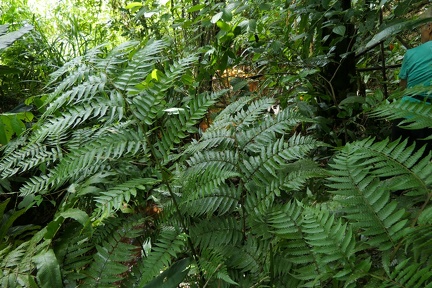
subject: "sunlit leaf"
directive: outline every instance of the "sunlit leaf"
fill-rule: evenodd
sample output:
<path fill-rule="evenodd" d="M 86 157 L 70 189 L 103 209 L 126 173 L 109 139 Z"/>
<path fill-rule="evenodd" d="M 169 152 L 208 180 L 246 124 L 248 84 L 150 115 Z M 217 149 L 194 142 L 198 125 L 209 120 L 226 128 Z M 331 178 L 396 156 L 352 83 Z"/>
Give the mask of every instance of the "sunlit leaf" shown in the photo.
<path fill-rule="evenodd" d="M 223 14 L 223 12 L 220 12 L 216 14 L 212 17 L 211 22 L 214 24 L 222 18 Z"/>
<path fill-rule="evenodd" d="M 126 5 L 125 9 L 131 9 L 139 7 L 141 7 L 144 5 L 140 2 L 133 2 L 129 3 L 128 5 Z"/>

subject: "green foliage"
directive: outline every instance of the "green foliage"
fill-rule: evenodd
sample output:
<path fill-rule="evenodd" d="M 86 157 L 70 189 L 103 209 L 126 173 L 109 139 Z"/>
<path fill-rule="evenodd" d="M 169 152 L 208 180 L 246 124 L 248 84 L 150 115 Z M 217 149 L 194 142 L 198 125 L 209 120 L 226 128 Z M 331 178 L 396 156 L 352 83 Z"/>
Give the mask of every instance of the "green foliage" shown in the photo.
<path fill-rule="evenodd" d="M 46 98 L 45 111 L 33 128 L 4 148 L 2 163 L 3 179 L 20 185 L 20 196 L 51 195 L 66 190 L 55 217 L 46 227 L 43 244 L 55 243 L 54 250 L 31 251 L 36 255 L 28 271 L 37 271 L 35 281 L 44 281 L 49 269 L 53 274 L 52 281 L 58 281 L 57 268 L 59 264 L 63 282 L 108 286 L 116 282 L 121 283 L 128 274 L 129 268 L 140 262 L 136 267 L 144 267 L 145 274 L 134 274 L 140 286 L 150 281 L 176 257 L 175 253 L 182 253 L 187 242 L 183 232 L 175 232 L 170 228 L 161 234 L 149 228 L 154 220 L 148 215 L 151 191 L 159 186 L 171 168 L 160 167 L 155 163 L 169 163 L 173 153 L 181 153 L 181 140 L 198 131 L 195 127 L 223 92 L 215 93 L 190 94 L 186 91 L 178 92 L 172 88 L 183 83 L 184 76 L 196 61 L 196 57 L 189 57 L 170 64 L 161 52 L 168 46 L 162 41 L 153 41 L 141 46 L 136 42 L 126 43 L 106 54 L 98 48 L 81 57 L 76 58 L 52 75 L 52 83 L 56 83 L 56 89 Z M 126 239 L 134 239 L 141 235 L 158 239 L 157 244 L 151 243 L 154 251 L 140 261 L 142 254 L 135 251 L 143 247 L 130 244 Z M 141 216 L 127 222 L 115 221 L 113 217 L 121 217 L 133 212 Z M 23 183 L 15 182 L 16 176 L 29 173 L 35 175 Z M 67 217 L 76 220 L 82 227 L 65 223 Z M 11 247 L 3 252 L 10 256 L 15 251 Z M 59 260 L 58 264 L 52 261 L 53 251 Z M 107 227 L 108 223 L 115 224 L 111 229 Z M 91 224 L 87 214 L 85 210 L 91 215 Z M 94 232 L 88 226 L 97 227 Z M 23 269 L 16 261 L 17 269 Z M 107 234 L 99 234 L 105 231 L 112 231 Z M 158 62 L 164 64 L 157 68 Z"/>
<path fill-rule="evenodd" d="M 210 2 L 205 5 L 188 1 L 157 3 L 147 1 L 129 3 L 114 25 L 140 41 L 128 41 L 111 49 L 113 42 L 102 44 L 105 30 L 84 23 L 79 5 L 73 15 L 59 9 L 56 14 L 66 16 L 62 28 L 68 41 L 63 47 L 71 59 L 52 73 L 43 96 L 35 95 L 25 103 L 37 105 L 40 115 L 29 129 L 16 134 L 16 138 L 1 147 L 0 197 L 8 199 L 0 204 L 0 282 L 2 287 L 74 286 L 127 287 L 177 287 L 183 284 L 195 287 L 431 287 L 432 261 L 431 154 L 402 142 L 358 137 L 373 134 L 362 120 L 369 111 L 375 118 L 402 119 L 410 128 L 431 127 L 429 105 L 422 103 L 387 102 L 379 92 L 367 96 L 346 94 L 341 101 L 336 99 L 332 80 L 321 77 L 331 65 L 341 65 L 344 54 L 332 55 L 337 46 L 351 37 L 349 26 L 357 21 L 359 34 L 350 52 L 374 45 L 393 36 L 393 29 L 417 22 L 397 20 L 398 26 L 378 26 L 378 11 L 393 1 L 376 1 L 367 7 L 357 0 L 347 10 L 345 1 L 320 1 L 304 0 L 291 2 Z M 387 20 L 402 15 L 412 1 L 400 1 Z M 246 86 L 259 71 L 261 87 L 254 91 Z M 236 65 L 245 65 L 244 75 L 230 75 Z M 45 219 L 33 219 L 31 211 L 44 211 Z M 229 76 L 223 89 L 212 91 L 223 78 Z M 268 112 L 279 100 L 282 107 L 276 114 Z M 93 31 L 91 40 L 83 31 Z M 358 61 L 362 65 L 373 56 Z M 329 143 L 339 146 L 335 151 Z M 94 5 L 98 1 L 83 1 Z"/>
<path fill-rule="evenodd" d="M 18 136 L 26 129 L 25 122 L 31 122 L 33 118 L 33 113 L 26 111 L 12 111 L 15 113 L 2 113 L 0 116 L 0 146 L 8 143 L 14 135 Z M 9 25 L 0 25 L 0 52 L 6 48 L 10 46 L 17 40 L 29 32 L 34 28 L 30 25 L 24 26 L 16 31 L 11 32 L 7 33 Z M 4 65 L 0 65 L 0 74 L 14 73 L 14 69 Z"/>
<path fill-rule="evenodd" d="M 30 32 L 33 28 L 31 25 L 29 25 L 22 27 L 16 31 L 6 33 L 9 25 L 0 25 L 0 50 L 2 50 L 8 47 L 14 42 L 20 38 L 24 35 Z"/>

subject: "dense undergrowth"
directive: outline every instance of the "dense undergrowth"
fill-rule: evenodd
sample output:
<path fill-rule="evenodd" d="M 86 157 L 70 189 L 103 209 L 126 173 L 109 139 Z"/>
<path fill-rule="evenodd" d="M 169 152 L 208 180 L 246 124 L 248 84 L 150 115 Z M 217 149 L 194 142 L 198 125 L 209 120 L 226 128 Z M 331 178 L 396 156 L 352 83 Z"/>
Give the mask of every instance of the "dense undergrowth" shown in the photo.
<path fill-rule="evenodd" d="M 166 30 L 166 36 L 127 41 L 119 45 L 97 45 L 64 63 L 50 75 L 42 94 L 29 98 L 26 103 L 35 106 L 27 128 L 11 136 L 1 148 L 0 211 L 0 282 L 2 287 L 175 287 L 182 286 L 200 287 L 432 287 L 432 262 L 431 154 L 401 141 L 390 142 L 384 132 L 378 133 L 378 125 L 393 119 L 407 117 L 406 124 L 414 128 L 432 126 L 431 106 L 425 103 L 399 103 L 397 93 L 386 99 L 380 91 L 362 96 L 348 94 L 340 103 L 337 92 L 326 94 L 318 88 L 333 81 L 320 81 L 329 59 L 312 68 L 306 58 L 300 59 L 301 50 L 285 51 L 285 64 L 278 66 L 269 62 L 284 46 L 259 42 L 286 29 L 275 24 L 265 32 L 265 15 L 280 19 L 282 13 L 266 3 L 243 4 L 232 2 L 207 6 L 190 2 L 187 12 L 190 18 L 171 23 L 196 32 L 199 37 L 179 37 L 176 30 Z M 301 19 L 314 19 L 319 13 L 307 16 L 300 10 L 315 11 L 314 1 L 295 1 L 282 12 L 298 11 Z M 128 30 L 143 25 L 137 36 L 160 24 L 147 14 L 139 23 L 129 22 Z M 164 5 L 151 11 L 142 3 L 127 8 L 140 14 L 165 12 Z M 225 78 L 232 67 L 241 65 L 244 73 Z M 307 29 L 301 22 L 288 29 Z M 176 6 L 166 6 L 174 13 L 182 10 Z M 299 49 L 301 42 L 290 39 Z M 241 45 L 242 58 L 236 55 Z"/>

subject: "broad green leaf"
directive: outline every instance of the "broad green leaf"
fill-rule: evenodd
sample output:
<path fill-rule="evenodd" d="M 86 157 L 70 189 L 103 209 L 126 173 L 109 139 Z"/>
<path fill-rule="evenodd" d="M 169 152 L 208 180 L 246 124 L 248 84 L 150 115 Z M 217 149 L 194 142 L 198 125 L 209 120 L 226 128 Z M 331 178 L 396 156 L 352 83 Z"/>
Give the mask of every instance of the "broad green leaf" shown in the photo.
<path fill-rule="evenodd" d="M 71 208 L 61 213 L 57 217 L 46 226 L 47 229 L 45 235 L 44 234 L 45 239 L 52 239 L 60 228 L 65 218 L 71 218 L 75 220 L 85 227 L 86 227 L 89 222 L 89 217 L 86 212 L 83 211 L 75 208 Z"/>
<path fill-rule="evenodd" d="M 191 263 L 190 258 L 185 258 L 175 263 L 169 268 L 163 272 L 157 277 L 147 284 L 144 288 L 176 288 L 181 283 L 188 273 L 189 269 L 188 267 Z"/>
<path fill-rule="evenodd" d="M 223 13 L 222 18 L 225 21 L 231 21 L 232 19 L 232 12 L 227 9 L 224 9 L 222 13 Z"/>
<path fill-rule="evenodd" d="M 34 118 L 34 117 L 33 113 L 29 112 L 21 112 L 16 114 L 17 119 L 21 120 L 25 122 L 31 122 Z"/>
<path fill-rule="evenodd" d="M 36 276 L 40 287 L 44 288 L 63 287 L 63 285 L 60 271 L 60 267 L 55 254 L 52 249 L 50 249 L 40 253 L 32 258 L 34 263 L 36 264 L 37 272 Z"/>
<path fill-rule="evenodd" d="M 6 125 L 3 122 L 1 118 L 0 119 L 0 144 L 2 144 L 4 145 L 8 143 L 10 138 L 6 129 Z"/>
<path fill-rule="evenodd" d="M 339 35 L 344 36 L 346 31 L 346 27 L 344 25 L 340 25 L 335 27 L 334 27 L 332 31 L 336 34 Z"/>
<path fill-rule="evenodd" d="M 10 119 L 11 127 L 12 129 L 17 136 L 21 135 L 25 130 L 26 128 L 25 124 L 19 119 L 17 115 L 15 115 Z"/>
<path fill-rule="evenodd" d="M 21 209 L 23 210 L 14 211 L 9 217 L 5 217 L 5 215 L 1 215 L 3 216 L 0 223 L 0 239 L 2 242 L 3 238 L 7 235 L 9 229 L 17 218 L 24 214 L 27 210 L 28 209 Z"/>
<path fill-rule="evenodd" d="M 207 6 L 204 4 L 197 4 L 199 5 L 195 5 L 188 9 L 187 11 L 188 13 L 192 13 L 200 10 L 205 7 Z"/>
<path fill-rule="evenodd" d="M 231 26 L 225 22 L 223 21 L 217 21 L 217 23 L 216 23 L 219 28 L 224 31 L 229 32 L 231 30 Z"/>
<path fill-rule="evenodd" d="M 10 117 L 6 115 L 0 115 L 0 144 L 7 144 L 11 138 L 13 134 L 13 132 L 10 121 Z"/>
<path fill-rule="evenodd" d="M 62 216 L 64 218 L 71 218 L 75 220 L 84 226 L 86 226 L 87 222 L 89 221 L 89 217 L 86 212 L 83 211 L 79 209 L 73 208 L 72 208 L 60 213 L 59 217 L 60 216 Z"/>
<path fill-rule="evenodd" d="M 3 215 L 7 205 L 9 202 L 11 198 L 6 199 L 3 203 L 2 201 L 0 204 L 0 216 L 1 216 L 0 218 L 3 218 Z"/>
<path fill-rule="evenodd" d="M 125 9 L 131 9 L 139 7 L 141 7 L 144 5 L 140 2 L 133 2 L 129 3 L 128 5 L 126 5 Z"/>
<path fill-rule="evenodd" d="M 26 195 L 23 199 L 18 205 L 18 209 L 22 209 L 27 208 L 27 209 L 35 205 L 39 206 L 42 200 L 42 197 L 39 195 L 35 196 L 34 194 L 29 194 L 31 195 Z"/>
<path fill-rule="evenodd" d="M 365 98 L 360 96 L 351 96 L 346 98 L 339 103 L 339 106 L 343 106 L 348 104 L 359 103 L 361 104 L 365 102 Z"/>
<path fill-rule="evenodd" d="M 220 12 L 216 14 L 212 17 L 211 22 L 211 23 L 215 24 L 216 23 L 222 18 L 223 12 Z"/>
<path fill-rule="evenodd" d="M 158 69 L 154 69 L 151 73 L 151 78 L 157 80 L 155 81 L 159 81 L 159 76 L 160 76 L 158 72 L 159 72 Z"/>
<path fill-rule="evenodd" d="M 56 234 L 60 227 L 63 222 L 63 219 L 59 217 L 58 218 L 50 222 L 46 227 L 46 232 L 44 236 L 45 239 L 52 239 Z"/>

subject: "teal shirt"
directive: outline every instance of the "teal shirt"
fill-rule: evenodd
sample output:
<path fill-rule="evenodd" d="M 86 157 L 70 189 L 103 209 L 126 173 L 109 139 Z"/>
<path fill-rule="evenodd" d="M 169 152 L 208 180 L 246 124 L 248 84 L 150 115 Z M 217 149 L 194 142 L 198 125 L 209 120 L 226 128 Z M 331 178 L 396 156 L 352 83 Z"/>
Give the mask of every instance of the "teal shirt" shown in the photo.
<path fill-rule="evenodd" d="M 422 86 L 428 86 L 432 85 L 432 41 L 429 41 L 417 47 L 407 50 L 403 60 L 401 69 L 399 74 L 399 78 L 407 80 L 407 88 L 410 88 L 421 85 Z M 408 96 L 404 96 L 403 100 L 408 100 L 414 102 L 421 102 L 421 101 Z"/>

